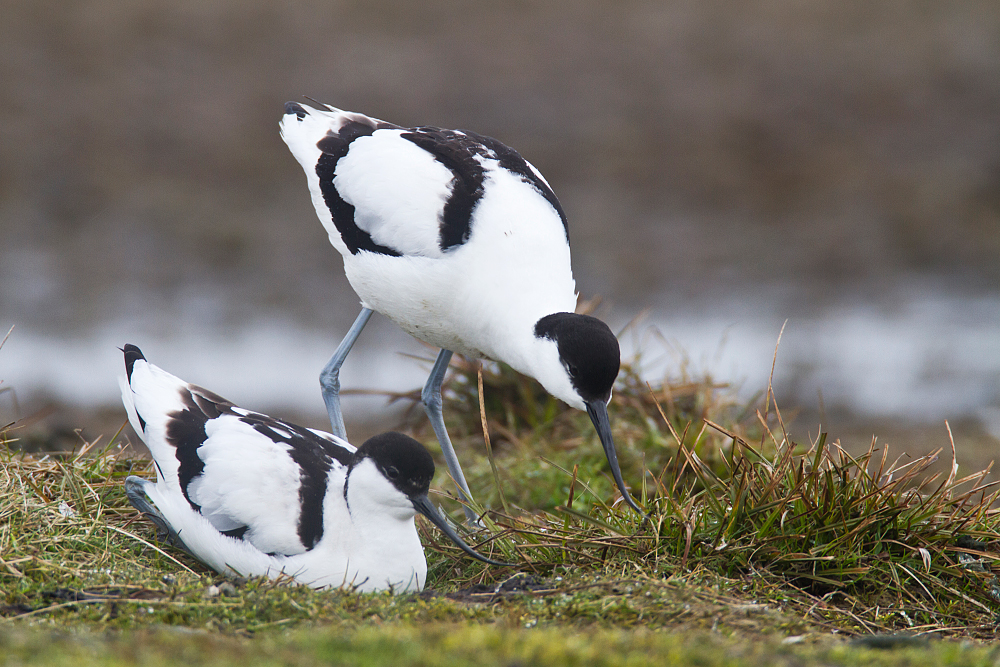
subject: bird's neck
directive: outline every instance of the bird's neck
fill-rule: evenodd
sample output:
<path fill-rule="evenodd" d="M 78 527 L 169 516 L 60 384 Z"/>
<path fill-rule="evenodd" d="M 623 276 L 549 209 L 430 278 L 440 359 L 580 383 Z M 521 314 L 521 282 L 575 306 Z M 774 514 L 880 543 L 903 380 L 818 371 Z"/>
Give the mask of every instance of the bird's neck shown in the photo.
<path fill-rule="evenodd" d="M 558 348 L 555 341 L 535 336 L 535 326 L 540 318 L 552 313 L 546 312 L 529 322 L 522 322 L 518 328 L 500 342 L 502 347 L 497 358 L 502 359 L 516 371 L 534 378 L 543 386 L 548 393 L 574 407 L 583 408 L 579 400 L 559 357 Z"/>

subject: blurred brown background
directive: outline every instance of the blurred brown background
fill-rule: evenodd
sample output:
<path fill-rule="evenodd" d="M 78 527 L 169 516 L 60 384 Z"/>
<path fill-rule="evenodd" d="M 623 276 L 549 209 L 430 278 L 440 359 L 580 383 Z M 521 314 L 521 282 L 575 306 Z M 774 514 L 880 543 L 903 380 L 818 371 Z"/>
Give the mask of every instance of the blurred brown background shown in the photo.
<path fill-rule="evenodd" d="M 120 361 L 113 346 L 135 341 L 155 363 L 219 391 L 248 389 L 242 400 L 288 407 L 310 396 L 304 412 L 322 411 L 315 376 L 357 312 L 357 302 L 311 208 L 302 173 L 277 136 L 283 101 L 305 96 L 400 123 L 475 129 L 515 147 L 545 174 L 568 212 L 578 286 L 584 296 L 605 295 L 608 320 L 620 327 L 646 306 L 662 332 L 700 360 L 725 339 L 726 361 L 712 371 L 756 390 L 766 378 L 778 329 L 790 317 L 775 379 L 790 402 L 815 407 L 821 391 L 829 407 L 871 418 L 970 419 L 989 432 L 1000 403 L 1000 9 L 996 2 L 823 2 L 708 0 L 668 2 L 265 2 L 258 0 L 23 2 L 6 3 L 0 23 L 0 328 L 18 327 L 0 354 L 0 380 L 17 390 L 22 414 L 52 401 L 89 406 L 114 402 Z M 347 386 L 417 385 L 424 371 L 399 358 L 370 355 L 420 349 L 383 323 L 363 343 Z M 14 411 L 0 393 L 0 410 Z"/>

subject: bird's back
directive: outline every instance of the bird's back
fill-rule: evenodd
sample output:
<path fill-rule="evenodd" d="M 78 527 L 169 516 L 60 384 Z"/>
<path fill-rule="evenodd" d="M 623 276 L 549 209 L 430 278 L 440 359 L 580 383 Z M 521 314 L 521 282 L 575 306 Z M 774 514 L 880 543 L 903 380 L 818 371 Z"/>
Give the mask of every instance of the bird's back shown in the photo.
<path fill-rule="evenodd" d="M 365 305 L 390 317 L 411 334 L 433 345 L 476 356 L 496 357 L 493 340 L 509 337 L 508 328 L 527 331 L 543 314 L 574 310 L 576 298 L 565 217 L 557 199 L 539 172 L 515 151 L 496 140 L 469 132 L 423 127 L 406 129 L 361 115 L 333 109 L 317 110 L 290 103 L 281 125 L 283 138 L 305 171 L 317 214 L 344 258 L 346 275 Z"/>
<path fill-rule="evenodd" d="M 328 488 L 342 488 L 345 471 L 355 449 L 345 441 L 241 408 L 211 392 L 187 383 L 137 356 L 127 365 L 128 377 L 122 383 L 123 401 L 134 429 L 143 438 L 156 464 L 158 494 L 176 497 L 220 532 L 244 540 L 266 554 L 295 555 L 311 549 L 324 537 L 324 505 Z"/>

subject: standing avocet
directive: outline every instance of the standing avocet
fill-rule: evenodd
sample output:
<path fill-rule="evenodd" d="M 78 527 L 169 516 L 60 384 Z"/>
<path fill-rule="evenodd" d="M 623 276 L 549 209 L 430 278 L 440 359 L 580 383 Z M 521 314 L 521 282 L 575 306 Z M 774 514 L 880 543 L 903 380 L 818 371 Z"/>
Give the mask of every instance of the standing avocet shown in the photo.
<path fill-rule="evenodd" d="M 351 587 L 364 592 L 390 589 L 399 592 L 423 588 L 427 566 L 414 522 L 415 512 L 423 514 L 469 554 L 491 564 L 504 565 L 481 556 L 464 543 L 432 505 L 426 495 L 435 467 L 429 452 L 418 442 L 400 433 L 384 433 L 370 439 L 357 449 L 341 438 L 239 408 L 218 395 L 185 382 L 148 362 L 134 344 L 123 347 L 127 379 L 121 380 L 123 401 L 132 426 L 148 446 L 156 465 L 157 483 L 130 475 L 125 488 L 131 503 L 167 533 L 172 541 L 220 573 L 277 577 L 283 575 L 315 588 Z"/>
<path fill-rule="evenodd" d="M 342 254 L 347 277 L 362 301 L 362 312 L 320 376 L 324 397 L 335 434 L 345 435 L 339 403 L 339 368 L 374 310 L 384 314 L 416 338 L 441 349 L 421 396 L 453 477 L 464 495 L 469 492 L 442 418 L 441 385 L 452 353 L 500 361 L 538 380 L 547 391 L 573 407 L 587 411 L 598 432 L 615 480 L 627 504 L 641 512 L 622 480 L 606 407 L 620 367 L 619 345 L 612 331 L 599 319 L 574 313 L 577 297 L 571 266 L 566 218 L 556 196 L 539 172 L 515 151 L 497 140 L 470 132 L 426 127 L 406 128 L 328 106 L 318 110 L 289 101 L 281 125 L 281 136 L 305 171 L 314 207 L 335 248 Z"/>

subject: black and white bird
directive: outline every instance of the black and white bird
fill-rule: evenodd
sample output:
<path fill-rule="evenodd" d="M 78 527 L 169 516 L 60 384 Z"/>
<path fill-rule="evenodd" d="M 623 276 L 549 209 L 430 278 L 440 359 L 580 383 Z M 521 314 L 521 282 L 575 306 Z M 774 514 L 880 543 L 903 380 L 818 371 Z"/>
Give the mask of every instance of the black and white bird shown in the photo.
<path fill-rule="evenodd" d="M 245 576 L 288 577 L 315 588 L 351 587 L 361 591 L 392 590 L 396 592 L 419 590 L 425 585 L 426 560 L 414 523 L 415 512 L 423 514 L 469 554 L 491 564 L 504 565 L 483 557 L 465 544 L 431 504 L 426 493 L 436 466 L 425 446 L 404 435 L 390 432 L 375 436 L 357 449 L 341 438 L 240 408 L 212 392 L 185 382 L 148 362 L 135 345 L 123 347 L 126 375 L 121 381 L 123 402 L 133 427 L 148 446 L 156 465 L 157 483 L 129 475 L 125 491 L 134 506 L 149 517 L 178 545 L 220 573 Z"/>
<path fill-rule="evenodd" d="M 619 343 L 610 328 L 598 318 L 573 313 L 578 300 L 571 268 L 567 221 L 558 199 L 538 170 L 502 142 L 472 132 L 425 127 L 407 128 L 326 105 L 319 109 L 288 102 L 280 125 L 282 138 L 305 171 L 314 207 L 335 248 L 343 255 L 346 276 L 362 301 L 362 311 L 321 375 L 321 385 L 335 435 L 346 435 L 339 403 L 339 368 L 374 310 L 384 314 L 416 338 L 441 349 L 421 396 L 453 477 L 465 496 L 470 493 L 444 426 L 440 387 L 453 352 L 502 362 L 538 380 L 547 391 L 573 407 L 587 411 L 598 432 L 613 475 L 626 503 L 641 513 L 622 480 L 606 408 L 620 367 Z"/>

